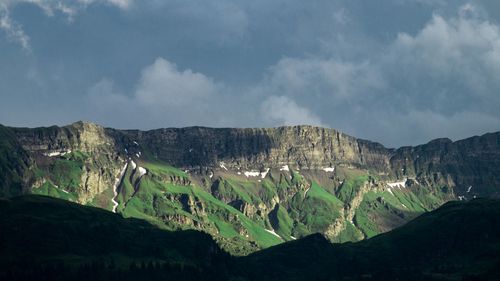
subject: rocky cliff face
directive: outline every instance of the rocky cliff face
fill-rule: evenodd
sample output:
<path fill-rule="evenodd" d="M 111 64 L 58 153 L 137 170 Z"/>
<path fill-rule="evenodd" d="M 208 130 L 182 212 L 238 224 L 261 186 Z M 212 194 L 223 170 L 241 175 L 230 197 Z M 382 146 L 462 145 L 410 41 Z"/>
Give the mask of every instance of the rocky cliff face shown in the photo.
<path fill-rule="evenodd" d="M 389 162 L 391 151 L 385 148 L 380 144 L 354 138 L 332 129 L 307 126 L 295 126 L 263 129 L 221 129 L 198 127 L 175 129 L 162 129 L 144 132 L 138 131 L 121 131 L 109 129 L 108 132 L 126 148 L 134 148 L 134 141 L 151 152 L 153 157 L 178 167 L 220 166 L 221 162 L 228 168 L 280 167 L 285 164 L 301 169 L 318 169 L 339 164 L 370 168 L 382 172 L 389 172 Z"/>
<path fill-rule="evenodd" d="M 93 199 L 96 195 L 101 193 L 112 186 L 121 166 L 120 164 L 124 161 L 120 156 L 116 148 L 114 139 L 108 136 L 103 127 L 90 123 L 82 122 L 78 122 L 65 127 L 56 127 L 28 129 L 22 128 L 13 130 L 17 137 L 17 141 L 29 153 L 41 169 L 48 165 L 55 165 L 53 161 L 47 160 L 46 158 L 65 156 L 69 156 L 73 154 L 79 154 L 84 155 L 79 159 L 82 163 L 79 171 L 79 188 L 75 190 L 79 202 L 86 203 Z"/>
<path fill-rule="evenodd" d="M 416 177 L 419 182 L 428 185 L 439 185 L 451 187 L 458 196 L 464 196 L 469 199 L 475 196 L 487 196 L 498 197 L 500 193 L 500 133 L 490 133 L 482 136 L 478 136 L 454 142 L 448 139 L 439 139 L 432 141 L 427 144 L 414 147 L 404 147 L 397 150 L 390 160 L 391 168 L 397 177 L 401 178 L 408 177 Z"/>

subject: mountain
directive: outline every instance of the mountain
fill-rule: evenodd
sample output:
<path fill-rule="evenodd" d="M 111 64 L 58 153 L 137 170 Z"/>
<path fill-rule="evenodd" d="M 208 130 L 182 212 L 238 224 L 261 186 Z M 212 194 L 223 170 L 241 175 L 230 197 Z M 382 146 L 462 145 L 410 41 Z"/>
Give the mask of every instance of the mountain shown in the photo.
<path fill-rule="evenodd" d="M 109 210 L 128 218 L 140 218 L 167 230 L 195 229 L 208 233 L 226 250 L 235 255 L 244 255 L 255 251 L 320 232 L 333 242 L 359 241 L 393 229 L 426 212 L 433 210 L 450 200 L 465 200 L 477 197 L 499 197 L 500 183 L 500 133 L 492 133 L 455 142 L 447 139 L 439 139 L 420 146 L 389 149 L 380 144 L 351 137 L 333 129 L 303 126 L 256 129 L 205 128 L 199 127 L 161 129 L 148 131 L 118 130 L 84 122 L 78 122 L 67 126 L 29 129 L 0 127 L 0 171 L 1 196 L 7 197 L 27 193 L 46 195 Z"/>
<path fill-rule="evenodd" d="M 108 211 L 45 196 L 29 195 L 0 200 L 0 280 L 229 280 L 240 281 L 265 280 L 499 280 L 500 269 L 500 201 L 493 199 L 475 199 L 465 202 L 450 202 L 435 210 L 422 215 L 403 226 L 389 232 L 355 243 L 332 244 L 320 234 L 314 234 L 262 250 L 244 257 L 231 257 L 219 248 L 209 235 L 192 230 L 172 232 L 160 229 L 142 220 L 128 219 Z"/>

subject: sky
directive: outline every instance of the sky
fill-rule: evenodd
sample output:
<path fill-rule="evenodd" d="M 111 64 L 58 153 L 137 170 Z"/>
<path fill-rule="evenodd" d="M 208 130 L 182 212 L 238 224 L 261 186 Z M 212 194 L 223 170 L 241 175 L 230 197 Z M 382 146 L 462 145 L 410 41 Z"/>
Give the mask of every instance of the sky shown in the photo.
<path fill-rule="evenodd" d="M 202 126 L 219 127 L 269 127 L 305 124 L 334 128 L 354 136 L 379 142 L 388 147 L 422 144 L 441 136 L 455 140 L 500 130 L 500 0 L 380 0 L 376 1 L 346 0 L 148 0 L 0 0 L 0 123 L 9 126 L 40 126 L 63 125 L 82 120 L 122 129 L 150 129 L 168 127 Z"/>

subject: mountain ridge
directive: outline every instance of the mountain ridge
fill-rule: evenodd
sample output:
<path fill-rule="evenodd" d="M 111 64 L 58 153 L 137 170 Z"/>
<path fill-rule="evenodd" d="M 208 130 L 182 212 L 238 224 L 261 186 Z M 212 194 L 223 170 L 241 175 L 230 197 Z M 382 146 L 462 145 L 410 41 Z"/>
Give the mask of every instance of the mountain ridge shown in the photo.
<path fill-rule="evenodd" d="M 230 252 L 243 254 L 314 233 L 322 233 L 335 242 L 356 241 L 390 230 L 450 200 L 463 200 L 478 197 L 498 197 L 500 188 L 500 133 L 491 133 L 454 142 L 440 139 L 418 146 L 389 149 L 380 144 L 352 137 L 336 130 L 311 126 L 293 126 L 273 128 L 243 129 L 197 127 L 159 129 L 147 131 L 113 129 L 86 122 L 77 122 L 64 127 L 20 128 L 0 128 L 26 159 L 20 158 L 7 149 L 5 159 L 18 159 L 20 169 L 9 169 L 17 172 L 6 174 L 7 178 L 17 178 L 19 183 L 3 196 L 27 193 L 42 194 L 116 211 L 124 216 L 141 218 L 168 229 L 197 229 L 209 233 Z"/>

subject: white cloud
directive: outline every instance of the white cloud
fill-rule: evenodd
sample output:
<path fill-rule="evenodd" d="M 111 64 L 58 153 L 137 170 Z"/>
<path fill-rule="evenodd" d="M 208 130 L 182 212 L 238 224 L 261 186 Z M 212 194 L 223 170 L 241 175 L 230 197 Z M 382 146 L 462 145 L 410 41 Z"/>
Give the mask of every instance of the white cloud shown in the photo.
<path fill-rule="evenodd" d="M 112 80 L 104 78 L 89 89 L 87 96 L 91 104 L 104 121 L 111 119 L 122 118 L 129 121 L 128 126 L 136 126 L 140 128 L 148 128 L 163 127 L 169 125 L 185 126 L 192 125 L 206 125 L 229 124 L 236 124 L 230 121 L 233 117 L 229 113 L 231 109 L 227 109 L 227 100 L 224 95 L 225 90 L 222 84 L 216 82 L 211 78 L 201 73 L 195 72 L 189 69 L 181 70 L 173 63 L 159 56 L 151 65 L 144 67 L 133 92 L 127 93 L 119 90 Z"/>
<path fill-rule="evenodd" d="M 179 71 L 176 65 L 162 58 L 157 58 L 153 64 L 143 69 L 137 88 L 135 95 L 136 100 L 144 105 L 165 107 L 186 105 L 193 101 L 198 102 L 202 102 L 217 93 L 218 87 L 212 79 L 200 73 L 196 73 L 189 69 L 183 71 Z"/>
<path fill-rule="evenodd" d="M 9 10 L 6 4 L 0 2 L 0 29 L 4 30 L 8 38 L 16 42 L 21 45 L 24 50 L 30 50 L 29 37 L 25 33 L 20 25 L 12 20 L 9 13 Z"/>
<path fill-rule="evenodd" d="M 436 101 L 434 97 L 439 96 L 450 101 L 464 99 L 475 102 L 480 107 L 498 103 L 500 98 L 497 92 L 500 87 L 500 37 L 500 28 L 493 23 L 483 18 L 472 5 L 468 4 L 459 9 L 458 17 L 447 19 L 439 15 L 434 15 L 431 21 L 419 32 L 414 36 L 404 33 L 399 34 L 389 53 L 381 63 L 386 73 L 391 73 L 395 74 L 387 79 L 394 80 L 400 78 L 412 79 L 417 82 L 412 88 L 406 87 L 414 83 L 408 82 L 403 90 L 413 99 L 422 98 L 426 91 L 430 101 Z M 460 102 L 461 107 L 468 108 L 474 104 L 465 102 Z M 420 91 L 419 96 L 414 92 Z M 448 108 L 450 105 L 442 105 Z"/>
<path fill-rule="evenodd" d="M 312 113 L 306 108 L 300 106 L 296 104 L 296 102 L 285 96 L 270 96 L 262 103 L 261 108 L 261 112 L 264 119 L 274 125 L 308 125 L 325 126 L 321 121 L 319 117 Z"/>
<path fill-rule="evenodd" d="M 38 6 L 39 8 L 43 10 L 46 15 L 50 17 L 54 16 L 55 12 L 59 12 L 65 15 L 66 18 L 71 22 L 76 14 L 91 4 L 105 4 L 115 6 L 122 9 L 128 9 L 132 4 L 133 0 L 73 0 L 69 1 L 55 0 L 0 0 L 0 29 L 4 30 L 8 38 L 18 43 L 24 50 L 31 50 L 30 41 L 29 37 L 22 28 L 22 26 L 10 17 L 10 10 L 18 4 L 26 3 Z"/>
<path fill-rule="evenodd" d="M 367 89 L 378 89 L 384 87 L 384 83 L 379 75 L 368 62 L 357 63 L 340 61 L 332 58 L 328 59 L 311 58 L 299 59 L 286 58 L 279 61 L 276 65 L 271 68 L 270 76 L 266 82 L 268 91 L 275 92 L 280 92 L 287 95 L 297 96 L 306 95 L 310 98 L 317 96 L 330 97 L 337 101 L 342 101 L 349 100 L 361 94 L 367 94 Z"/>

